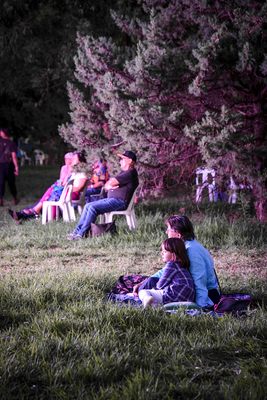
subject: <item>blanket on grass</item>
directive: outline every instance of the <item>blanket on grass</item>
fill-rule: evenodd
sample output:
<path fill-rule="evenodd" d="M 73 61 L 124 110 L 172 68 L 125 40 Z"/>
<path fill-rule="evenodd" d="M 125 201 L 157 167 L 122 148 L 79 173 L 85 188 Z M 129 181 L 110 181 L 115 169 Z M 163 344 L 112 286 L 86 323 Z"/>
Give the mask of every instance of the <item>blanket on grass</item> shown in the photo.
<path fill-rule="evenodd" d="M 247 315 L 252 301 L 252 296 L 249 294 L 233 293 L 231 294 L 222 294 L 218 303 L 211 308 L 202 308 L 193 302 L 179 302 L 169 303 L 162 306 L 162 309 L 168 313 L 174 314 L 183 310 L 185 314 L 194 316 L 198 315 L 207 314 L 216 317 L 220 317 L 226 314 L 231 314 L 235 316 L 242 316 Z M 136 274 L 134 275 L 121 275 L 118 280 L 107 297 L 107 300 L 118 304 L 119 305 L 127 305 L 135 307 L 142 307 L 142 301 L 137 297 L 133 296 L 133 287 L 137 284 L 143 282 L 150 288 L 156 283 L 144 275 Z"/>

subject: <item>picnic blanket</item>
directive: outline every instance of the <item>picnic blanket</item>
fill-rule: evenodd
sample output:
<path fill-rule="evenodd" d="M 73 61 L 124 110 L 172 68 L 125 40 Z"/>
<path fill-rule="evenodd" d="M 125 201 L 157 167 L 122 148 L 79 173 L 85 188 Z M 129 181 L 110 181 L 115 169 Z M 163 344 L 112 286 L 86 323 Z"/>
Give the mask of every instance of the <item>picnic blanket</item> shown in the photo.
<path fill-rule="evenodd" d="M 186 315 L 196 316 L 206 314 L 216 317 L 220 317 L 226 314 L 231 314 L 235 316 L 246 316 L 253 299 L 250 294 L 235 293 L 229 294 L 222 294 L 218 303 L 211 307 L 207 308 L 198 306 L 195 302 L 175 302 L 162 305 L 161 308 L 168 313 L 174 314 L 183 310 Z M 140 299 L 133 295 L 133 287 L 137 284 L 143 282 L 145 283 L 139 288 L 150 288 L 155 287 L 157 278 L 150 278 L 144 275 L 138 274 L 134 274 L 130 275 L 121 275 L 106 298 L 107 300 L 118 304 L 119 305 L 129 305 L 135 307 L 142 307 L 142 303 Z"/>

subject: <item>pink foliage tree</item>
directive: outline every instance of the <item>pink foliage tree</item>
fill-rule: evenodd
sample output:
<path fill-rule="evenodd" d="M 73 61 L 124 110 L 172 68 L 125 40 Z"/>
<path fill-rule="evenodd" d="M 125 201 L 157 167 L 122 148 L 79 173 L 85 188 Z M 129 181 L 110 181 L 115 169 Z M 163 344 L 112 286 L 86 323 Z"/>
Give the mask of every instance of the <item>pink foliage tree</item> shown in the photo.
<path fill-rule="evenodd" d="M 266 2 L 256 1 L 253 8 L 250 1 L 241 2 L 188 0 L 139 0 L 138 17 L 120 15 L 112 13 L 115 23 L 129 39 L 125 45 L 115 43 L 111 38 L 82 36 L 77 37 L 78 51 L 75 61 L 77 83 L 68 85 L 72 121 L 60 128 L 60 133 L 66 141 L 81 149 L 85 149 L 89 156 L 100 150 L 109 154 L 120 148 L 130 148 L 138 152 L 139 166 L 145 187 L 160 191 L 175 181 L 188 180 L 199 163 L 206 162 L 222 172 L 235 173 L 241 177 L 245 176 L 253 184 L 256 209 L 265 208 L 264 199 L 266 192 L 266 171 L 264 163 L 263 150 L 266 145 L 266 55 L 266 6 Z M 265 217 L 264 211 L 257 216 L 262 221 Z"/>

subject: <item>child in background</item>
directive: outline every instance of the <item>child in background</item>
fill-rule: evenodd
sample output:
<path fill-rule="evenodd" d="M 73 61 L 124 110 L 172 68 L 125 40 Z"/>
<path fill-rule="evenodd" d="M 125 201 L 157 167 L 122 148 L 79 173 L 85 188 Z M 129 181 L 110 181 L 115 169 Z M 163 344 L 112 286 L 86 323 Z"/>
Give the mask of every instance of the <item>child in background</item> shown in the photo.
<path fill-rule="evenodd" d="M 94 196 L 100 194 L 102 189 L 102 188 L 108 180 L 109 179 L 109 175 L 107 165 L 107 161 L 103 159 L 98 160 L 94 162 L 93 167 L 93 172 L 92 176 L 90 180 L 90 184 L 87 189 L 85 197 L 87 203 L 95 200 Z"/>
<path fill-rule="evenodd" d="M 141 289 L 138 294 L 139 297 L 142 303 L 145 308 L 153 304 L 153 305 L 164 304 L 172 302 L 193 302 L 195 298 L 195 292 L 193 279 L 189 271 L 189 267 L 190 263 L 188 258 L 187 253 L 183 240 L 178 238 L 168 238 L 162 244 L 162 249 L 161 253 L 163 261 L 166 263 L 163 269 L 163 273 L 156 285 L 156 289 Z"/>

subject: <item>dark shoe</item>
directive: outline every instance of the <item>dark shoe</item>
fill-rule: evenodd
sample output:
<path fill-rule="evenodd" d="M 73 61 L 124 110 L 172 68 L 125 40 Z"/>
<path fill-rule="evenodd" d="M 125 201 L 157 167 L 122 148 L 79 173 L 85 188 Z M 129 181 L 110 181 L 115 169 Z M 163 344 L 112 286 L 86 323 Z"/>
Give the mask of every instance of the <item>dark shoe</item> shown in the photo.
<path fill-rule="evenodd" d="M 20 201 L 21 200 L 15 197 L 13 200 L 13 204 L 15 205 L 19 204 Z"/>
<path fill-rule="evenodd" d="M 16 212 L 10 209 L 8 209 L 8 213 L 14 221 L 18 224 L 20 224 L 21 223 L 21 219 L 19 213 Z"/>
<path fill-rule="evenodd" d="M 3 199 L 4 198 L 0 198 L 0 206 L 3 207 L 4 206 Z"/>
<path fill-rule="evenodd" d="M 19 211 L 17 212 L 10 209 L 8 209 L 8 214 L 19 224 L 24 220 L 32 219 L 36 218 L 36 214 L 37 216 L 39 215 L 34 213 L 28 214 L 24 213 L 23 211 Z"/>
<path fill-rule="evenodd" d="M 20 215 L 21 219 L 27 220 L 28 219 L 37 219 L 39 218 L 39 214 L 38 214 L 34 211 L 32 210 L 28 213 L 26 213 L 26 212 L 22 210 L 22 211 L 16 213 Z"/>

